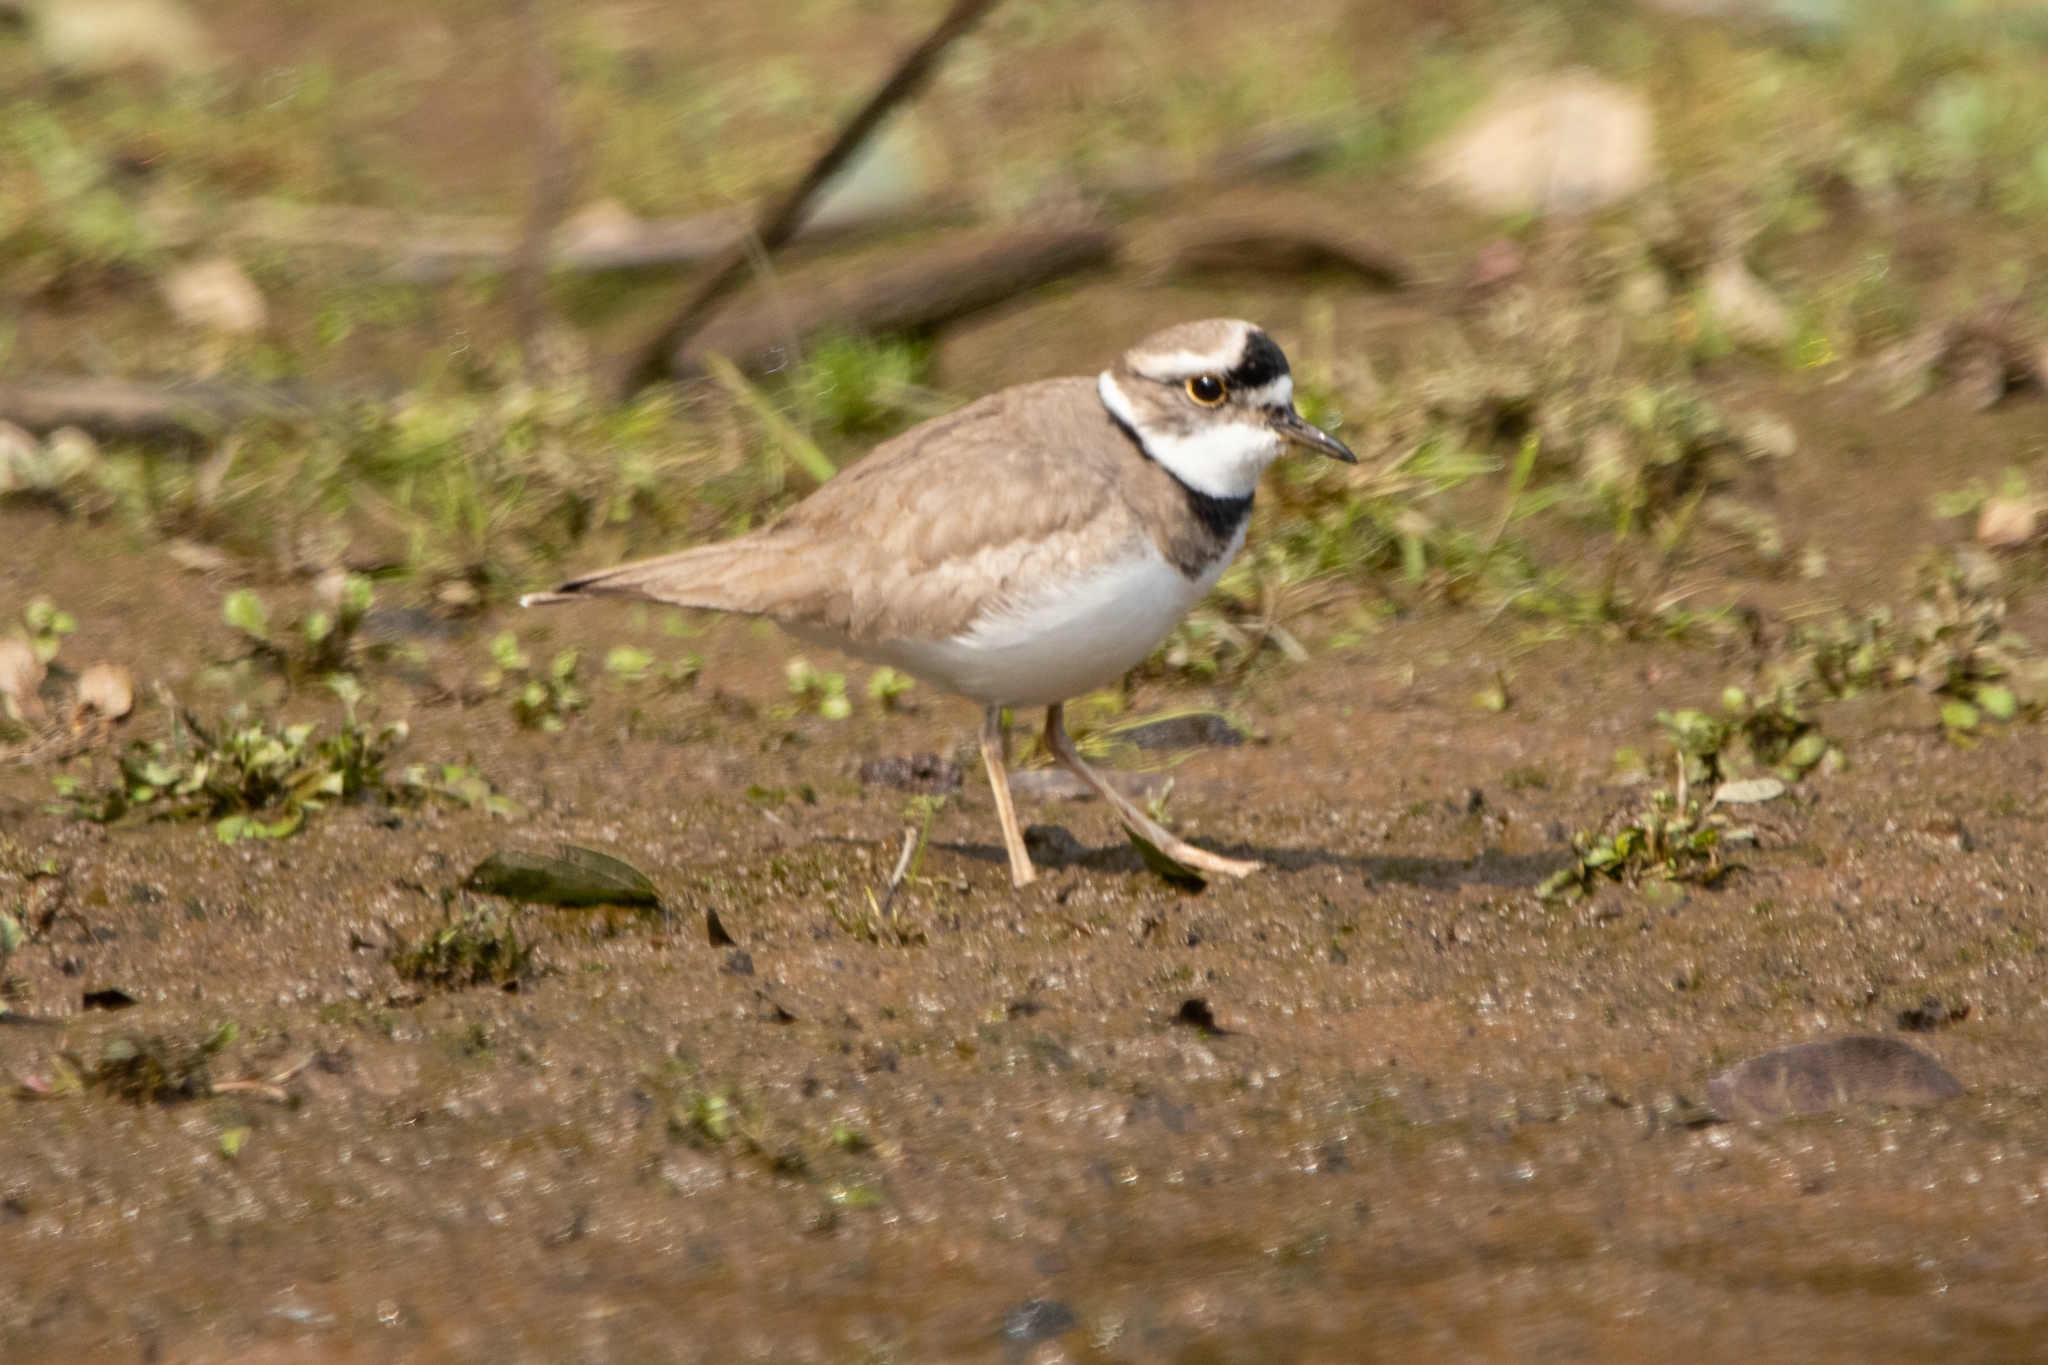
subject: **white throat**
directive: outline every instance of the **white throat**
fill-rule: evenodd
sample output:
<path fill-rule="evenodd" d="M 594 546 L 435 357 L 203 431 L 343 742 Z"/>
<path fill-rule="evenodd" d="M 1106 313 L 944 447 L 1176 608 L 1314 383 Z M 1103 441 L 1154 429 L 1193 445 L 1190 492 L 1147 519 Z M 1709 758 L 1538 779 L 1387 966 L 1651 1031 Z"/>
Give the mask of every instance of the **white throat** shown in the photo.
<path fill-rule="evenodd" d="M 1284 442 L 1274 431 L 1262 425 L 1236 422 L 1221 424 L 1184 436 L 1148 429 L 1136 416 L 1135 411 L 1111 372 L 1105 370 L 1098 379 L 1098 394 L 1109 412 L 1137 435 L 1146 453 L 1187 486 L 1215 498 L 1238 499 L 1253 495 L 1266 468 L 1282 453 Z"/>

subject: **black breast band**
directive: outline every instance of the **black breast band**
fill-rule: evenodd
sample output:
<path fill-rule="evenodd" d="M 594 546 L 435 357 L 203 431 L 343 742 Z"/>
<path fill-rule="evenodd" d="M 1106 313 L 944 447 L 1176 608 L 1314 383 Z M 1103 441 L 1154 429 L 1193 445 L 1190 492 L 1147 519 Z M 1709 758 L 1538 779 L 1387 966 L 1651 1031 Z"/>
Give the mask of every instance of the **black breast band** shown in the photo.
<path fill-rule="evenodd" d="M 1239 529 L 1249 517 L 1253 506 L 1253 495 L 1231 498 L 1213 496 L 1190 486 L 1147 449 L 1141 436 L 1124 418 L 1105 405 L 1105 412 L 1143 458 L 1156 464 L 1170 476 L 1185 495 L 1190 513 L 1203 534 L 1197 543 L 1161 547 L 1175 567 L 1192 580 L 1198 577 L 1228 550 Z"/>

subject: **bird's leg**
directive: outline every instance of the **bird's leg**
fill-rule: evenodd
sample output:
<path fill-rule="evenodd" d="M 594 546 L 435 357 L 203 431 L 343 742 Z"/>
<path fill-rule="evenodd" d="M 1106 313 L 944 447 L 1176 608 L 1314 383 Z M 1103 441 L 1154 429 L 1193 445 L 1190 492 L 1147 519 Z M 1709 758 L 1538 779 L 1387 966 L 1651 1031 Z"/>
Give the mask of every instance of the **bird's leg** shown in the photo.
<path fill-rule="evenodd" d="M 1127 828 L 1171 858 L 1189 867 L 1241 878 L 1260 869 L 1261 863 L 1227 858 L 1188 844 L 1162 827 L 1085 764 L 1063 727 L 1063 704 L 1054 704 L 1047 709 L 1045 742 L 1054 759 L 1093 790 L 1113 808 Z"/>
<path fill-rule="evenodd" d="M 1013 886 L 1022 887 L 1035 881 L 1036 877 L 1018 824 L 1004 763 L 1004 740 L 1001 705 L 986 707 L 980 739 L 982 756 L 992 788 L 1010 865 Z"/>

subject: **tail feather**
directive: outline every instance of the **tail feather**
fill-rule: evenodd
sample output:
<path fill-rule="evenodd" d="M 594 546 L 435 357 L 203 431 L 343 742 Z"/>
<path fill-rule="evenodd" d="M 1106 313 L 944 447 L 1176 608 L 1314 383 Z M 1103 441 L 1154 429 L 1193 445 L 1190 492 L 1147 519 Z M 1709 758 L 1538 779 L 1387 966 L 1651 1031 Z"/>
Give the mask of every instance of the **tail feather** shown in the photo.
<path fill-rule="evenodd" d="M 774 611 L 768 584 L 757 582 L 758 551 L 743 538 L 636 561 L 569 580 L 551 590 L 523 595 L 521 606 L 551 605 L 601 596 L 627 597 L 685 607 L 753 614 Z"/>

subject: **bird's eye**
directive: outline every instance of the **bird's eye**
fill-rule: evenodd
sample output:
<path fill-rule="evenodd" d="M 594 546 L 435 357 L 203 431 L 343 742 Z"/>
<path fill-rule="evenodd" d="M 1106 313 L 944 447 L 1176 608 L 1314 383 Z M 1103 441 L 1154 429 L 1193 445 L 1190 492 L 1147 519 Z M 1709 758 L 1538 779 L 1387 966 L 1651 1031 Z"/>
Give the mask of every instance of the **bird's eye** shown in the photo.
<path fill-rule="evenodd" d="M 1202 374 L 1189 379 L 1186 384 L 1187 393 L 1194 401 L 1205 406 L 1214 406 L 1223 402 L 1227 392 L 1226 386 L 1222 379 L 1212 374 Z"/>

